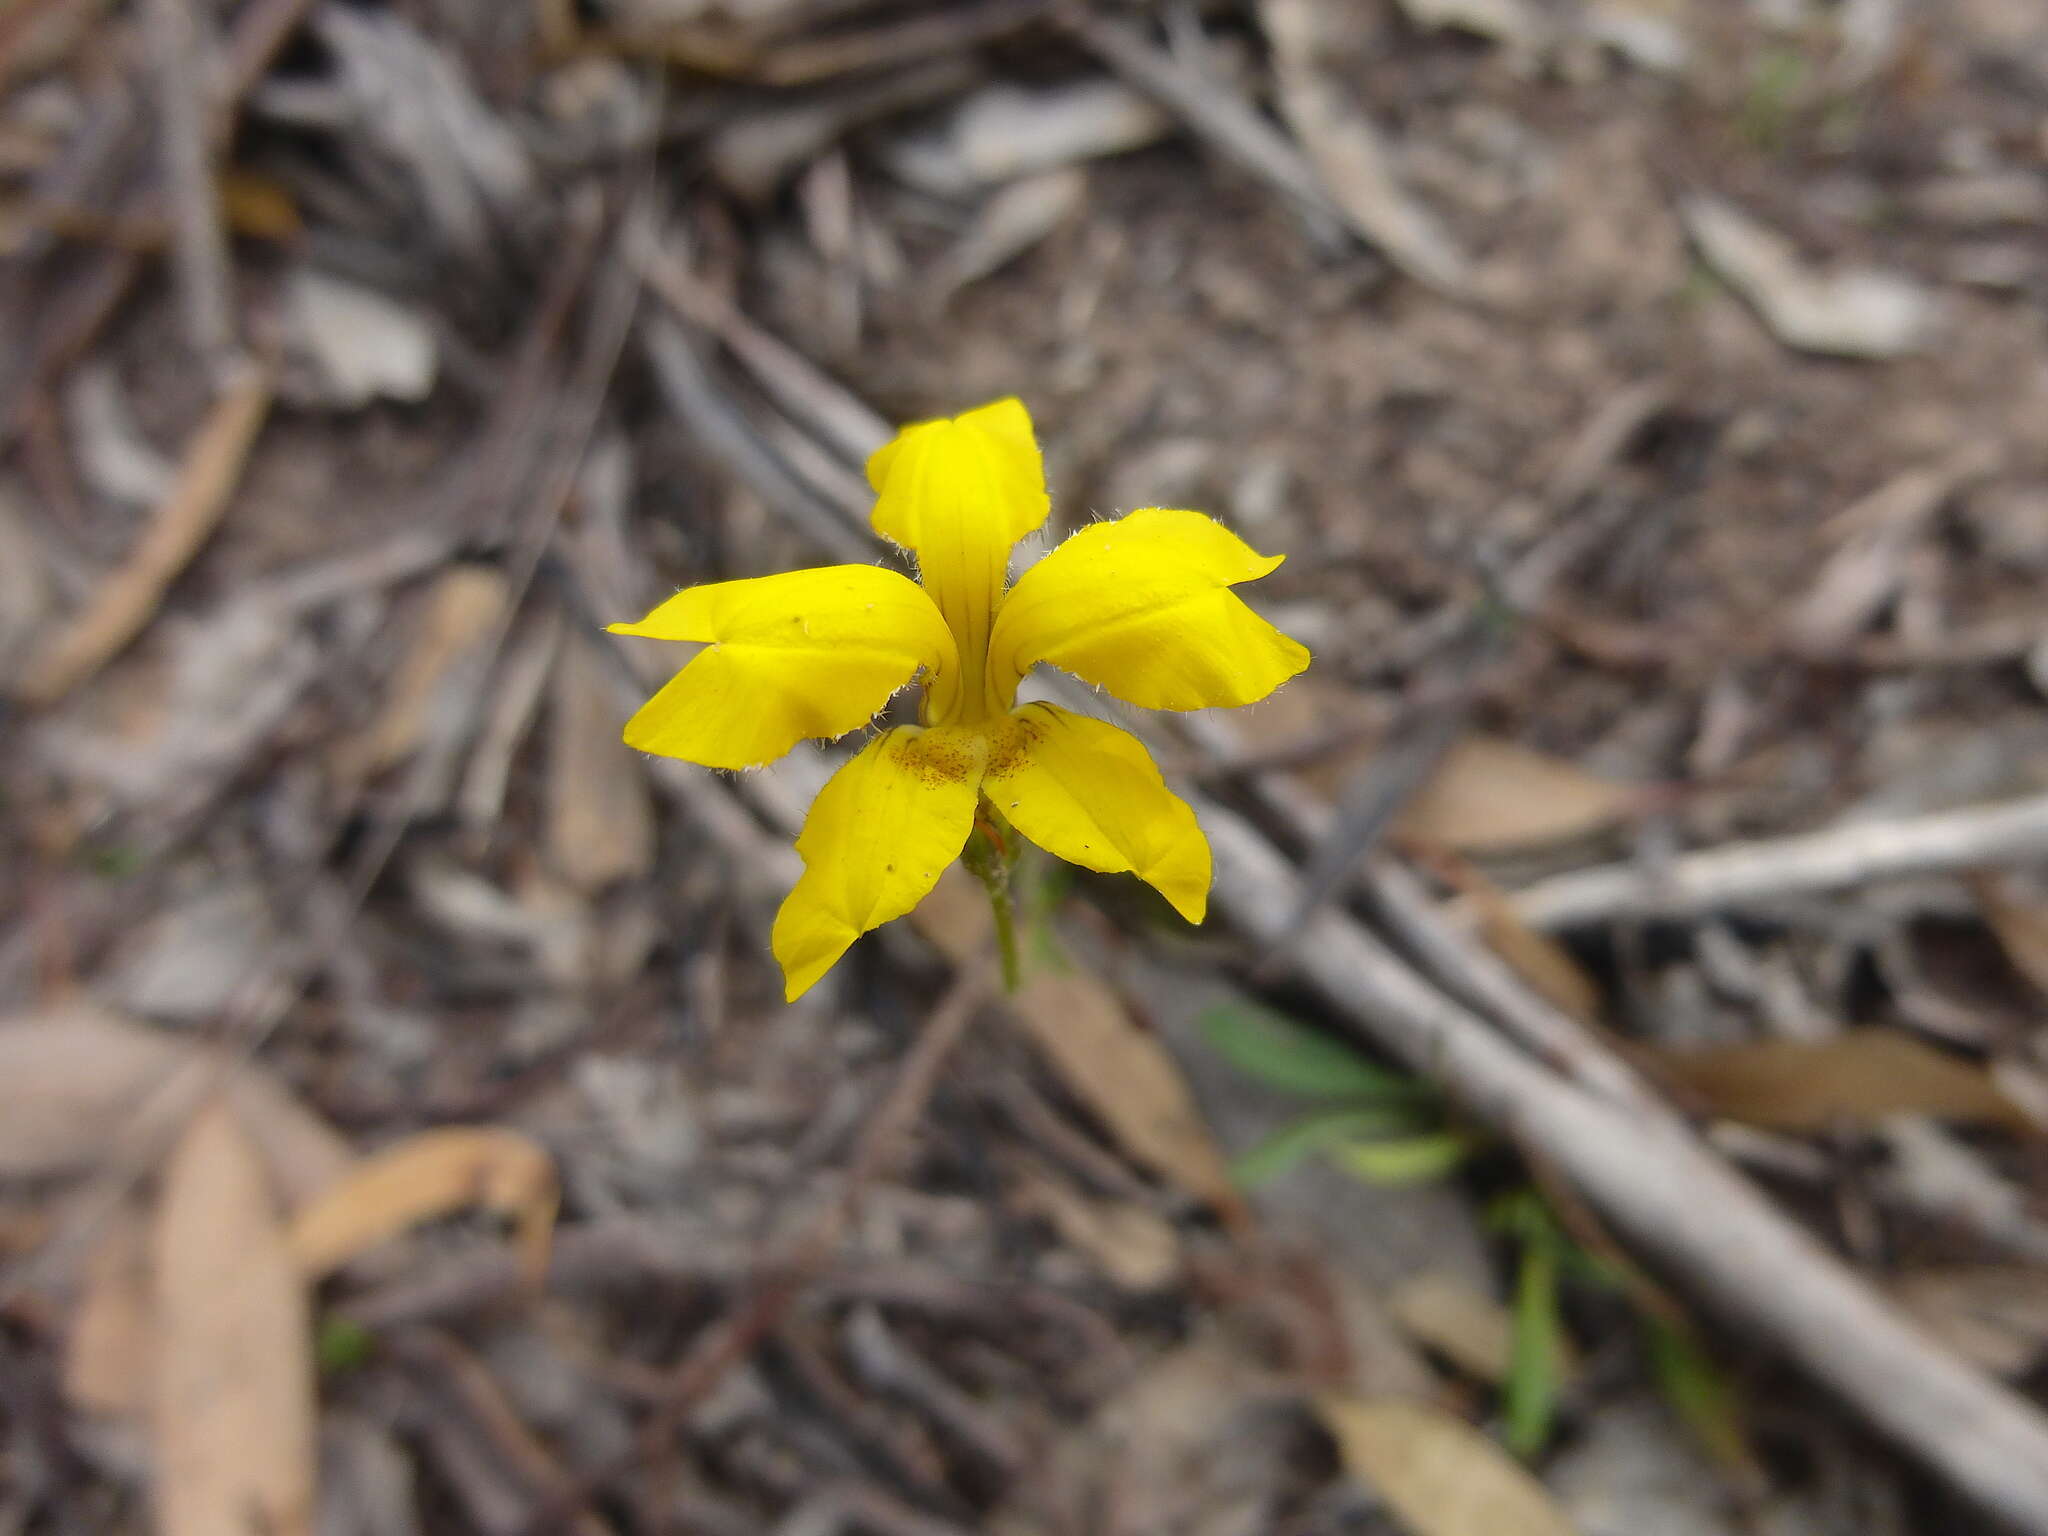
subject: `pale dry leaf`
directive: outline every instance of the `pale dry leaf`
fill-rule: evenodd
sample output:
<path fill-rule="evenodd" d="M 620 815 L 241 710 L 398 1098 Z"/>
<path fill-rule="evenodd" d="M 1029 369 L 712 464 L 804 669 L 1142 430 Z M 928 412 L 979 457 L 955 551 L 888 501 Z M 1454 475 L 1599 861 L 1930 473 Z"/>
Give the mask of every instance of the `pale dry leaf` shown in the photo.
<path fill-rule="evenodd" d="M 494 569 L 468 564 L 453 566 L 438 579 L 426 597 L 408 648 L 392 679 L 380 712 L 370 724 L 336 750 L 337 773 L 345 780 L 358 780 L 388 769 L 412 754 L 426 739 L 446 690 L 459 681 L 503 616 L 510 595 L 504 577 Z"/>
<path fill-rule="evenodd" d="M 1769 1129 L 1812 1131 L 1843 1125 L 1869 1125 L 1892 1116 L 1915 1114 L 2029 1130 L 2032 1122 L 1997 1086 L 1988 1071 L 1896 1029 L 1860 1028 L 1823 1040 L 1775 1040 L 1698 1050 L 1653 1050 L 1645 1059 L 1689 1093 L 1708 1114 Z"/>
<path fill-rule="evenodd" d="M 1896 1298 L 1935 1335 L 1968 1360 L 2003 1377 L 2019 1377 L 2034 1368 L 2048 1352 L 2048 1269 L 2020 1266 L 1965 1266 L 1908 1272 L 1892 1282 Z"/>
<path fill-rule="evenodd" d="M 1642 790 L 1592 775 L 1571 762 L 1492 736 L 1473 733 L 1452 747 L 1400 814 L 1396 830 L 1405 836 L 1475 854 L 1511 852 L 1564 842 L 1613 826 L 1635 812 L 1642 804 Z"/>
<path fill-rule="evenodd" d="M 1015 1480 L 984 1526 L 994 1536 L 1043 1536 L 1050 1532 L 1084 1531 L 1109 1536 L 1152 1536 L 1156 1533 L 1265 1531 L 1275 1528 L 1262 1500 L 1283 1481 L 1281 1467 L 1291 1446 L 1259 1432 L 1292 1419 L 1293 1391 L 1253 1358 L 1247 1346 L 1222 1329 L 1212 1329 L 1150 1361 L 1084 1419 L 1068 1427 L 1029 1475 Z M 1250 1519 L 1238 1504 L 1251 1498 Z"/>
<path fill-rule="evenodd" d="M 1997 463 L 1997 451 L 1991 443 L 1971 442 L 1938 464 L 1919 467 L 1893 477 L 1831 521 L 1846 534 L 1786 621 L 1786 634 L 1795 646 L 1822 655 L 1843 646 L 1874 619 L 1903 589 L 1911 556 L 1923 545 L 1934 517 L 1956 492 L 1988 473 Z"/>
<path fill-rule="evenodd" d="M 1318 1399 L 1319 1416 L 1335 1440 L 1346 1471 L 1379 1494 L 1411 1536 L 1573 1536 L 1572 1524 L 1545 1488 L 1503 1448 L 1460 1419 L 1426 1401 L 1403 1398 L 1366 1398 L 1331 1395 Z"/>
<path fill-rule="evenodd" d="M 768 200 L 800 167 L 811 163 L 865 124 L 950 99 L 976 79 L 968 59 L 954 56 L 886 74 L 868 83 L 836 89 L 824 95 L 732 114 L 708 138 L 703 152 L 707 168 L 722 185 L 749 202 Z M 952 193 L 962 189 L 957 181 L 943 189 Z"/>
<path fill-rule="evenodd" d="M 1273 45 L 1280 104 L 1334 203 L 1359 235 L 1414 279 L 1456 297 L 1471 290 L 1471 265 L 1431 213 L 1398 183 L 1387 148 L 1372 121 L 1350 100 L 1337 75 L 1319 57 L 1319 25 L 1329 9 L 1323 0 L 1261 0 L 1260 15 Z"/>
<path fill-rule="evenodd" d="M 225 1105 L 214 1104 L 193 1119 L 167 1165 L 152 1241 L 155 1335 L 150 1397 L 157 1529 L 165 1536 L 310 1536 L 315 1505 L 315 1395 L 309 1303 L 304 1280 L 292 1261 L 258 1152 Z"/>
<path fill-rule="evenodd" d="M 942 306 L 958 289 L 989 275 L 1030 250 L 1070 220 L 1086 202 L 1086 172 L 1071 167 L 1049 171 L 1013 182 L 994 192 L 977 212 L 973 221 L 936 264 L 926 298 L 933 306 Z"/>
<path fill-rule="evenodd" d="M 639 755 L 625 745 L 606 662 L 591 638 L 573 635 L 564 638 L 555 661 L 549 707 L 549 745 L 545 811 L 545 844 L 551 865 L 572 887 L 592 894 L 620 881 L 637 879 L 650 872 L 655 850 L 655 822 L 650 787 Z"/>
<path fill-rule="evenodd" d="M 313 10 L 312 26 L 331 57 L 334 86 L 346 100 L 361 147 L 379 151 L 410 174 L 427 215 L 425 234 L 473 258 L 484 258 L 500 245 L 502 229 L 516 227 L 518 210 L 530 207 L 537 173 L 531 155 L 515 128 L 481 99 L 457 55 L 438 46 L 409 19 L 396 13 L 324 5 Z"/>
<path fill-rule="evenodd" d="M 450 1127 L 419 1133 L 361 1161 L 354 1170 L 296 1216 L 289 1234 L 289 1250 L 302 1273 L 314 1280 L 422 1223 L 473 1209 L 499 1213 L 513 1220 L 522 1268 L 530 1284 L 538 1284 L 546 1271 L 560 1191 L 553 1161 L 546 1149 L 522 1133 L 498 1127 Z"/>
<path fill-rule="evenodd" d="M 1578 17 L 1579 30 L 1588 40 L 1610 49 L 1638 67 L 1663 75 L 1680 75 L 1686 71 L 1696 50 L 1683 24 L 1683 4 L 1674 5 L 1662 0 L 1587 0 Z"/>
<path fill-rule="evenodd" d="M 1548 41 L 1549 28 L 1545 18 L 1526 0 L 1401 0 L 1401 8 L 1412 22 L 1425 29 L 1462 31 L 1532 53 Z"/>
<path fill-rule="evenodd" d="M 1121 1289 L 1136 1293 L 1157 1292 L 1176 1282 L 1183 1269 L 1183 1257 L 1174 1227 L 1153 1211 L 1130 1201 L 1094 1200 L 1043 1174 L 1031 1172 L 1019 1179 L 1015 1192 L 1021 1207 L 1045 1217 L 1068 1245 L 1086 1255 Z"/>
<path fill-rule="evenodd" d="M 154 1343 L 153 1286 L 148 1229 L 137 1214 L 124 1208 L 110 1216 L 85 1264 L 80 1295 L 65 1340 L 62 1383 L 66 1401 L 77 1411 L 119 1420 L 139 1420 L 148 1408 Z"/>
<path fill-rule="evenodd" d="M 1221 1153 L 1172 1054 L 1155 1036 L 1142 1027 L 1105 983 L 1078 972 L 1038 974 L 1009 1003 L 1010 1012 L 1076 1095 L 1097 1116 L 1132 1157 L 1229 1217 L 1243 1214 L 1243 1204 Z"/>
<path fill-rule="evenodd" d="M 424 400 L 434 387 L 438 362 L 438 343 L 430 323 L 417 311 L 375 291 L 302 266 L 292 273 L 285 287 L 284 315 L 294 349 L 307 357 L 320 382 L 316 403 L 347 409 L 361 407 L 380 397 L 409 402 Z"/>
<path fill-rule="evenodd" d="M 1927 340 L 1935 313 L 1932 299 L 1920 285 L 1898 275 L 1861 267 L 1822 272 L 1807 266 L 1786 239 L 1719 199 L 1695 195 L 1681 203 L 1681 217 L 1706 262 L 1756 309 L 1777 339 L 1796 349 L 1826 355 L 1872 359 L 1896 357 L 1918 350 Z"/>
<path fill-rule="evenodd" d="M 94 491 L 114 501 L 138 507 L 152 506 L 162 501 L 175 483 L 176 467 L 141 433 L 117 370 L 110 360 L 85 363 L 75 370 L 64 392 L 66 423 L 82 477 Z"/>
<path fill-rule="evenodd" d="M 101 584 L 90 601 L 33 657 L 14 686 L 18 696 L 31 705 L 50 705 L 96 672 L 135 637 L 155 614 L 170 584 L 203 545 L 225 511 L 271 404 L 273 379 L 269 369 L 251 367 L 225 389 L 189 443 L 174 483 L 152 513 L 145 532 L 125 562 Z"/>
<path fill-rule="evenodd" d="M 95 1168 L 124 1142 L 142 1143 L 150 1125 L 168 1127 L 203 1095 L 218 1069 L 209 1053 L 177 1037 L 127 1021 L 83 1002 L 0 1021 L 0 1174 L 26 1178 L 62 1175 Z M 345 1172 L 353 1159 L 344 1138 L 304 1108 L 262 1068 L 243 1063 L 227 1079 L 227 1098 L 248 1134 L 254 1139 L 282 1196 L 294 1206 L 311 1198 Z"/>
<path fill-rule="evenodd" d="M 1157 104 L 1118 80 L 1097 77 L 1039 90 L 997 83 L 970 94 L 939 127 L 900 142 L 888 153 L 892 170 L 913 184 L 933 192 L 957 196 L 977 186 L 1006 181 L 1140 148 L 1158 141 L 1171 132 L 1171 119 Z"/>
<path fill-rule="evenodd" d="M 1478 1290 L 1457 1276 L 1437 1271 L 1420 1273 L 1398 1287 L 1387 1300 L 1395 1320 L 1413 1337 L 1471 1376 L 1496 1384 L 1505 1379 L 1511 1366 L 1514 1324 L 1506 1307 L 1497 1299 Z"/>
<path fill-rule="evenodd" d="M 1970 885 L 1985 919 L 2010 962 L 2039 992 L 2048 996 L 2048 905 L 2021 897 L 2008 877 L 1985 871 L 1973 877 Z"/>

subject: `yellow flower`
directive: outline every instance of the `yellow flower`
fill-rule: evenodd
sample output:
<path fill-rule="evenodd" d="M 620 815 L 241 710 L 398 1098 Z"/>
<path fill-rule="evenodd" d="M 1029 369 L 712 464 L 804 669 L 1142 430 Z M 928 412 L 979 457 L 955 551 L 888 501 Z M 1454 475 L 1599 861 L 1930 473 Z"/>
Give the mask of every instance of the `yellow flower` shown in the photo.
<path fill-rule="evenodd" d="M 807 867 L 775 920 L 772 941 L 792 1001 L 815 983 L 859 935 L 912 910 L 964 848 L 983 805 L 986 826 L 1014 829 L 1054 855 L 1097 872 L 1136 872 L 1192 923 L 1203 919 L 1211 876 L 1211 852 L 1190 808 L 1169 790 L 1142 743 L 1113 725 L 1045 703 L 1015 706 L 1018 684 L 1036 663 L 1050 663 L 1137 707 L 1176 710 L 1242 705 L 1263 697 L 1308 665 L 1309 652 L 1252 612 L 1229 588 L 1272 572 L 1284 557 L 1262 557 L 1216 521 L 1196 512 L 1150 508 L 1084 527 L 1009 584 L 1010 549 L 1048 515 L 1042 463 L 1024 405 L 1008 398 L 957 417 L 908 426 L 868 461 L 875 531 L 915 555 L 921 584 L 879 566 L 843 565 L 687 588 L 619 632 L 707 646 L 625 725 L 628 745 L 717 768 L 742 769 L 775 760 L 802 739 L 837 737 L 869 723 L 898 689 L 922 677 L 921 724 L 883 730 L 818 793 L 796 846 Z"/>

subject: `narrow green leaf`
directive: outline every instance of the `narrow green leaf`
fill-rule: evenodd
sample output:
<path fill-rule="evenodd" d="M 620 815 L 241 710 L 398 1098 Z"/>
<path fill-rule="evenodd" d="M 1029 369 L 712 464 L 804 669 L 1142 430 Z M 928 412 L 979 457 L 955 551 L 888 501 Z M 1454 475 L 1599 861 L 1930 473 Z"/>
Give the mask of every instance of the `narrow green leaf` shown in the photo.
<path fill-rule="evenodd" d="M 1446 1131 L 1390 1140 L 1357 1142 L 1333 1148 L 1330 1155 L 1344 1169 L 1360 1179 L 1376 1185 L 1394 1187 L 1431 1181 L 1448 1175 L 1475 1150 L 1475 1142 L 1464 1133 Z"/>
<path fill-rule="evenodd" d="M 1512 1311 L 1512 1348 L 1509 1373 L 1503 1385 L 1503 1406 L 1508 1447 L 1523 1459 L 1533 1459 L 1547 1443 L 1554 1422 L 1562 1369 L 1562 1321 L 1558 1295 L 1559 1275 L 1557 1244 L 1540 1239 L 1523 1244 Z"/>
<path fill-rule="evenodd" d="M 1247 1188 L 1257 1187 L 1283 1174 L 1308 1155 L 1338 1143 L 1364 1137 L 1396 1134 L 1418 1130 L 1416 1109 L 1394 1106 L 1337 1108 L 1312 1113 L 1285 1124 L 1234 1159 L 1231 1170 L 1239 1183 Z"/>
<path fill-rule="evenodd" d="M 1244 1006 L 1224 1005 L 1207 1010 L 1198 1022 L 1210 1044 L 1236 1069 L 1273 1087 L 1307 1097 L 1407 1101 L 1430 1097 L 1433 1091 L 1425 1084 L 1374 1064 L 1343 1043 L 1280 1014 Z"/>
<path fill-rule="evenodd" d="M 1747 1478 L 1758 1476 L 1758 1464 L 1748 1436 L 1741 1401 L 1732 1383 L 1706 1354 L 1690 1331 L 1645 1313 L 1642 1318 L 1653 1377 L 1665 1401 L 1713 1459 L 1728 1471 Z"/>

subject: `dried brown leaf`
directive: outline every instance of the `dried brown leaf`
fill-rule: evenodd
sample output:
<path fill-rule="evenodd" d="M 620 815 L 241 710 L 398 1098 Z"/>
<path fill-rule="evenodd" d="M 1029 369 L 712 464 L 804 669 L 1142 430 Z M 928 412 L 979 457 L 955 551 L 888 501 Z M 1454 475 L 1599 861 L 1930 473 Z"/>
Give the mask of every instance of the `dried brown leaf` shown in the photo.
<path fill-rule="evenodd" d="M 1988 1071 L 1897 1030 L 1867 1027 L 1820 1041 L 1778 1040 L 1692 1051 L 1654 1051 L 1647 1059 L 1697 1099 L 1709 1114 L 1766 1128 L 1811 1132 L 1831 1126 L 1868 1124 L 1892 1115 L 1913 1114 L 1997 1124 L 2024 1131 L 2032 1123 L 1996 1085 Z"/>
<path fill-rule="evenodd" d="M 1011 1001 L 1011 1012 L 1069 1086 L 1134 1158 L 1231 1218 L 1243 1215 L 1243 1204 L 1221 1153 L 1172 1054 L 1155 1036 L 1143 1028 L 1105 984 L 1083 973 L 1044 973 L 1030 980 Z"/>
<path fill-rule="evenodd" d="M 523 1269 L 530 1283 L 538 1283 L 546 1269 L 560 1192 L 553 1162 L 545 1148 L 520 1133 L 497 1127 L 453 1127 L 418 1133 L 361 1162 L 350 1175 L 297 1215 L 289 1236 L 290 1251 L 304 1275 L 315 1279 L 423 1222 L 475 1208 L 500 1213 L 513 1219 Z"/>
<path fill-rule="evenodd" d="M 1572 1536 L 1572 1524 L 1541 1483 L 1499 1446 L 1463 1421 L 1425 1401 L 1402 1398 L 1365 1398 L 1331 1395 L 1318 1400 L 1319 1414 L 1337 1444 L 1342 1462 L 1351 1475 L 1377 1491 L 1412 1536 Z"/>
<path fill-rule="evenodd" d="M 1559 843 L 1609 827 L 1635 811 L 1641 801 L 1641 790 L 1594 776 L 1569 762 L 1496 737 L 1474 733 L 1453 746 L 1401 814 L 1397 828 L 1403 835 L 1471 853 L 1498 853 Z"/>
<path fill-rule="evenodd" d="M 654 816 L 649 784 L 639 756 L 623 743 L 605 661 L 590 639 L 574 635 L 564 638 L 554 669 L 549 714 L 549 749 L 545 831 L 550 864 L 571 885 L 588 894 L 617 882 L 640 878 L 651 870 L 655 846 Z"/>
<path fill-rule="evenodd" d="M 1705 261 L 1754 307 L 1772 333 L 1789 347 L 1819 354 L 1860 358 L 1889 358 L 1915 351 L 1926 343 L 1934 318 L 1934 300 L 1922 285 L 1897 274 L 1863 267 L 1825 271 L 1809 266 L 1786 238 L 1729 204 L 1708 196 L 1692 196 L 1681 203 L 1680 215 Z"/>
<path fill-rule="evenodd" d="M 457 565 L 444 572 L 428 595 L 408 652 L 398 666 L 379 714 L 364 730 L 337 750 L 337 771 L 344 780 L 356 780 L 373 775 L 404 760 L 424 742 L 433 724 L 436 707 L 457 671 L 472 658 L 502 617 L 510 594 L 502 574 L 478 565 Z"/>
<path fill-rule="evenodd" d="M 1141 1293 L 1162 1290 L 1181 1275 L 1183 1259 L 1175 1228 L 1156 1213 L 1130 1201 L 1096 1201 L 1043 1174 L 1030 1173 L 1019 1180 L 1016 1193 L 1020 1205 L 1045 1217 L 1068 1245 L 1086 1255 L 1121 1289 Z"/>
<path fill-rule="evenodd" d="M 126 1136 L 137 1135 L 150 1121 L 167 1127 L 203 1093 L 216 1067 L 207 1053 L 185 1041 L 80 1003 L 0 1022 L 0 1175 L 51 1177 L 97 1167 Z M 340 1176 L 353 1159 L 341 1136 L 304 1108 L 261 1068 L 246 1064 L 234 1069 L 227 1086 L 227 1100 L 261 1151 L 273 1181 L 289 1204 L 299 1205 Z"/>
<path fill-rule="evenodd" d="M 308 1297 L 289 1253 L 257 1150 L 225 1105 L 211 1105 L 194 1118 L 169 1161 L 153 1237 L 155 1342 L 150 1393 L 157 1528 L 168 1536 L 309 1536 L 315 1503 L 315 1405 Z"/>
<path fill-rule="evenodd" d="M 2032 1369 L 2048 1352 L 2048 1270 L 2017 1266 L 1968 1266 L 1917 1271 L 1898 1277 L 1893 1290 L 1902 1304 L 1937 1336 L 1970 1361 L 2001 1376 L 2016 1377 Z"/>
<path fill-rule="evenodd" d="M 124 1209 L 111 1217 L 86 1263 L 80 1297 L 65 1343 L 62 1384 L 67 1401 L 78 1411 L 119 1419 L 139 1419 L 148 1407 L 154 1337 L 152 1276 L 148 1232 L 139 1218 Z"/>
<path fill-rule="evenodd" d="M 2040 992 L 2048 996 L 2048 905 L 2026 899 L 2017 894 L 2009 878 L 1987 872 L 1975 876 L 1971 882 L 1980 910 L 2012 965 Z"/>
<path fill-rule="evenodd" d="M 1513 1320 L 1502 1302 L 1478 1290 L 1456 1275 L 1430 1270 L 1403 1283 L 1387 1300 L 1394 1317 L 1410 1335 L 1477 1379 L 1497 1383 L 1505 1379 L 1510 1369 L 1513 1346 Z"/>
<path fill-rule="evenodd" d="M 1460 862 L 1445 874 L 1470 904 L 1477 917 L 1480 936 L 1537 993 L 1563 1011 L 1586 1023 L 1596 1022 L 1601 1010 L 1601 995 L 1597 984 L 1560 941 L 1534 928 L 1521 918 L 1509 895 L 1469 865 Z"/>
<path fill-rule="evenodd" d="M 171 491 L 156 507 L 145 533 L 124 564 L 103 583 L 84 609 L 68 621 L 24 669 L 15 686 L 18 696 L 32 705 L 52 704 L 96 672 L 138 634 L 154 614 L 170 584 L 203 545 L 225 511 L 272 401 L 273 375 L 269 369 L 251 368 L 222 394 L 191 441 Z"/>

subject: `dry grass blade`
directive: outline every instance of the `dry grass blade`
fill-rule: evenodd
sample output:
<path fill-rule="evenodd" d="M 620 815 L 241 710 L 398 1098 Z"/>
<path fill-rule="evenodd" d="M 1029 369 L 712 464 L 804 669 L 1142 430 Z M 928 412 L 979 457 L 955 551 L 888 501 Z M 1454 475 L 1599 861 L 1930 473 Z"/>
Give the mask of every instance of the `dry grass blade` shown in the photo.
<path fill-rule="evenodd" d="M 1919 1114 L 2033 1130 L 2033 1123 L 1997 1086 L 1988 1072 L 1896 1030 L 1869 1027 L 1821 1041 L 1778 1040 L 1706 1050 L 1659 1052 L 1649 1059 L 1712 1114 L 1756 1126 L 1793 1131 L 1815 1131 L 1838 1125 L 1866 1125 L 1892 1115 Z"/>
<path fill-rule="evenodd" d="M 411 646 L 398 667 L 383 706 L 374 720 L 337 752 L 337 772 L 345 781 L 368 777 L 404 761 L 428 739 L 436 722 L 436 704 L 465 677 L 496 633 L 511 596 L 505 578 L 493 568 L 457 564 L 442 575 L 428 595 Z"/>
<path fill-rule="evenodd" d="M 1134 1158 L 1232 1219 L 1242 1218 L 1245 1208 L 1221 1154 L 1170 1051 L 1139 1024 L 1105 984 L 1081 973 L 1042 974 L 1028 982 L 1010 1002 L 1010 1013 L 1055 1066 L 1067 1084 Z"/>
<path fill-rule="evenodd" d="M 95 673 L 135 637 L 154 615 L 169 585 L 204 544 L 225 511 L 271 403 L 274 377 L 268 368 L 251 368 L 226 389 L 191 442 L 171 492 L 156 509 L 144 536 L 125 564 L 104 583 L 86 608 L 70 620 L 25 669 L 14 690 L 23 701 L 38 706 L 53 704 Z"/>
<path fill-rule="evenodd" d="M 168 1165 L 153 1241 L 156 1341 L 151 1391 L 157 1527 L 165 1536 L 309 1536 L 313 1526 L 315 1475 L 314 1386 L 306 1286 L 291 1258 L 257 1152 L 224 1105 L 204 1109 L 184 1134 Z"/>
<path fill-rule="evenodd" d="M 1315 0 L 1264 0 L 1259 11 L 1273 43 L 1281 104 L 1334 202 L 1358 234 L 1408 275 L 1455 298 L 1469 291 L 1472 279 L 1469 263 L 1429 213 L 1396 182 L 1387 150 L 1370 120 L 1344 98 L 1334 73 L 1320 61 L 1319 19 L 1335 8 Z"/>
<path fill-rule="evenodd" d="M 552 1159 L 544 1147 L 516 1132 L 499 1128 L 445 1128 L 415 1135 L 369 1158 L 295 1219 L 289 1235 L 290 1252 L 303 1274 L 315 1279 L 419 1224 L 472 1208 L 498 1212 L 513 1219 L 525 1276 L 536 1286 L 545 1274 L 560 1193 Z"/>
<path fill-rule="evenodd" d="M 1355 1477 L 1378 1492 L 1412 1536 L 1572 1536 L 1573 1525 L 1540 1483 L 1497 1445 L 1464 1422 L 1424 1401 L 1396 1398 L 1368 1399 L 1332 1396 L 1318 1402 L 1319 1415 L 1337 1443 L 1344 1466 Z"/>
<path fill-rule="evenodd" d="M 1474 734 L 1455 745 L 1405 807 L 1396 826 L 1401 835 L 1472 853 L 1500 853 L 1564 842 L 1615 824 L 1641 805 L 1642 790 L 1591 775 L 1569 762 L 1496 737 Z"/>

